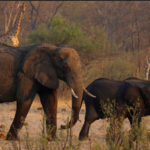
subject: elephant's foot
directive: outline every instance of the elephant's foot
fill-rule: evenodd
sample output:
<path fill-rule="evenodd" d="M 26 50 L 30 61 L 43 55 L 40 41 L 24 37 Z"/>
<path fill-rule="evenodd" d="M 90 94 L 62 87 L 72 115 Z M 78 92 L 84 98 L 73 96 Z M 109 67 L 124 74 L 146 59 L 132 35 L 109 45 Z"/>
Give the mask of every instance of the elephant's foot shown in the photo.
<path fill-rule="evenodd" d="M 56 136 L 54 137 L 47 136 L 47 140 L 50 141 L 58 141 L 61 140 L 57 137 Z"/>
<path fill-rule="evenodd" d="M 60 139 L 58 137 L 52 138 L 47 137 L 47 140 L 50 141 L 60 141 Z"/>
<path fill-rule="evenodd" d="M 8 140 L 19 141 L 19 139 L 17 135 L 13 135 L 10 133 L 7 134 L 5 139 Z"/>
<path fill-rule="evenodd" d="M 48 141 L 54 141 L 59 140 L 57 136 L 56 137 L 56 133 L 54 133 L 47 136 L 47 138 Z"/>
<path fill-rule="evenodd" d="M 79 139 L 81 141 L 89 141 L 89 138 L 85 136 L 83 137 L 84 136 L 79 136 L 78 140 Z"/>

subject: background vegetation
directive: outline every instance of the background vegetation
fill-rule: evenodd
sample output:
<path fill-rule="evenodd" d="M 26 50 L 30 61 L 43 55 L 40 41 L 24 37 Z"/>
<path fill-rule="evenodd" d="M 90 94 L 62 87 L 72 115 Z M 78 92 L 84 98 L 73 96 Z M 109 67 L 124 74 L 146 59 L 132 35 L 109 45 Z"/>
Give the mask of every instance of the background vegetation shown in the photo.
<path fill-rule="evenodd" d="M 145 77 L 146 61 L 146 57 L 149 53 L 150 39 L 150 21 L 150 9 L 149 11 L 150 1 L 117 1 L 113 2 L 107 1 L 86 1 L 88 2 L 80 1 L 26 1 L 0 1 L 0 35 L 5 33 L 13 26 L 17 12 L 18 12 L 17 5 L 24 2 L 26 6 L 26 12 L 22 17 L 19 35 L 20 46 L 25 46 L 43 42 L 47 42 L 54 45 L 61 46 L 65 45 L 76 49 L 80 56 L 83 69 L 83 76 L 85 87 L 97 78 L 103 77 L 118 80 L 122 80 L 129 77 L 138 77 L 144 79 Z M 63 96 L 63 93 L 67 92 L 65 83 L 61 82 L 59 90 L 59 95 Z"/>

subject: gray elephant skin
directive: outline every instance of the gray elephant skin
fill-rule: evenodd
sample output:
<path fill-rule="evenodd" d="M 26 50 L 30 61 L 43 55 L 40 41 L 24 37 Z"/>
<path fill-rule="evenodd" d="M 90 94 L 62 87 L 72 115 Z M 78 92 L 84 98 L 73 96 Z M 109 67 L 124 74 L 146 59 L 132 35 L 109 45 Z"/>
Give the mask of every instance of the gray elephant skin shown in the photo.
<path fill-rule="evenodd" d="M 71 126 L 75 124 L 78 118 L 82 97 L 83 89 L 86 91 L 83 85 L 81 69 L 80 60 L 78 55 L 74 49 L 68 48 L 55 47 L 45 43 L 41 44 L 27 47 L 13 47 L 2 44 L 0 44 L 0 103 L 6 102 L 10 102 L 17 101 L 17 107 L 15 117 L 12 124 L 6 137 L 7 140 L 11 139 L 18 140 L 18 132 L 22 127 L 24 121 L 32 103 L 36 93 L 39 95 L 41 103 L 45 113 L 46 117 L 47 132 L 49 136 L 49 140 L 55 139 L 56 135 L 57 124 L 56 119 L 57 121 L 57 93 L 56 89 L 58 89 L 59 85 L 59 79 L 64 81 L 69 87 L 73 96 L 72 97 L 72 109 L 73 111 L 72 118 L 67 126 Z"/>
<path fill-rule="evenodd" d="M 124 80 L 124 82 L 126 82 L 131 83 L 129 84 L 133 86 L 134 84 L 134 88 L 136 87 L 138 89 L 142 91 L 143 97 L 143 102 L 145 107 L 142 107 L 141 112 L 141 113 L 140 117 L 150 115 L 150 81 L 141 79 L 135 77 L 131 77 Z M 130 100 L 128 98 L 127 102 L 128 100 L 130 104 L 135 104 L 136 101 L 135 98 L 133 98 L 134 95 L 132 95 L 132 96 L 133 101 L 132 102 L 130 98 Z M 128 92 L 130 96 L 131 97 L 132 92 L 130 90 L 130 93 Z M 126 90 L 126 91 L 128 90 L 129 92 L 129 88 L 130 88 L 129 86 Z M 141 120 L 141 118 L 138 119 Z M 140 101 L 142 101 L 141 99 Z"/>
<path fill-rule="evenodd" d="M 127 108 L 126 105 L 134 107 L 137 102 L 141 103 L 140 104 L 140 113 L 144 116 L 148 115 L 150 111 L 149 112 L 150 102 L 150 88 L 146 86 L 142 87 L 128 83 L 129 82 L 111 80 L 104 78 L 100 78 L 98 79 L 93 81 L 86 89 L 92 94 L 96 96 L 96 98 L 92 98 L 90 97 L 85 93 L 83 93 L 83 99 L 85 102 L 86 109 L 85 120 L 82 128 L 79 135 L 79 140 L 84 141 L 89 140 L 88 137 L 89 129 L 91 124 L 96 120 L 101 118 L 102 119 L 106 117 L 102 111 L 101 102 L 102 101 L 107 104 L 108 104 L 114 100 L 116 100 L 117 105 L 116 109 L 117 119 L 124 118 L 128 118 L 130 122 L 131 126 L 133 121 L 131 116 L 130 113 L 133 114 L 133 112 L 129 113 Z M 140 122 L 142 117 L 138 117 L 138 122 Z M 109 103 L 107 102 L 109 98 Z"/>

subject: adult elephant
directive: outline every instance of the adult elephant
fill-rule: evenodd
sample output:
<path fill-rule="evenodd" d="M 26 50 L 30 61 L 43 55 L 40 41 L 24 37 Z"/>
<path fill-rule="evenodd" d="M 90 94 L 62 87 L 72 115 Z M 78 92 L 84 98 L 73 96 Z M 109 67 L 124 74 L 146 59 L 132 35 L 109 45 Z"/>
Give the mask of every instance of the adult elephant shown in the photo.
<path fill-rule="evenodd" d="M 121 125 L 124 118 L 128 118 L 130 122 L 131 126 L 133 122 L 132 117 L 128 111 L 126 104 L 129 106 L 133 106 L 133 108 L 138 101 L 140 104 L 140 112 L 145 115 L 148 111 L 148 109 L 144 107 L 146 106 L 150 98 L 150 95 L 148 95 L 144 94 L 149 92 L 150 90 L 148 87 L 141 88 L 135 85 L 133 85 L 127 82 L 110 80 L 105 78 L 100 78 L 98 79 L 93 81 L 86 89 L 91 93 L 96 96 L 96 100 L 90 97 L 85 93 L 83 93 L 83 99 L 85 102 L 86 109 L 85 120 L 82 128 L 79 135 L 79 140 L 84 141 L 88 140 L 88 136 L 90 125 L 96 120 L 101 118 L 102 119 L 106 117 L 103 111 L 103 109 L 101 105 L 102 104 L 101 102 L 105 103 L 103 104 L 108 104 L 112 103 L 112 100 L 116 100 L 117 105 L 116 110 L 116 117 L 120 122 L 121 120 L 120 125 Z M 140 119 L 142 118 L 139 118 L 138 122 L 142 121 Z M 130 113 L 133 114 L 133 112 Z"/>
<path fill-rule="evenodd" d="M 50 137 L 51 134 L 51 139 L 54 139 L 56 136 L 56 128 L 57 106 L 57 94 L 56 90 L 59 86 L 59 79 L 64 80 L 69 87 L 72 94 L 72 111 L 73 109 L 72 119 L 70 123 L 75 124 L 78 118 L 82 97 L 83 90 L 87 92 L 83 85 L 81 70 L 80 60 L 78 55 L 74 49 L 51 46 L 45 43 L 37 45 L 22 48 L 20 47 L 13 47 L 2 44 L 0 44 L 0 103 L 6 102 L 10 102 L 17 101 L 17 107 L 15 117 L 8 133 L 6 139 L 18 140 L 18 129 L 21 129 L 24 121 L 32 103 L 36 93 L 40 94 L 39 95 L 42 106 L 47 117 L 46 118 L 47 132 Z"/>

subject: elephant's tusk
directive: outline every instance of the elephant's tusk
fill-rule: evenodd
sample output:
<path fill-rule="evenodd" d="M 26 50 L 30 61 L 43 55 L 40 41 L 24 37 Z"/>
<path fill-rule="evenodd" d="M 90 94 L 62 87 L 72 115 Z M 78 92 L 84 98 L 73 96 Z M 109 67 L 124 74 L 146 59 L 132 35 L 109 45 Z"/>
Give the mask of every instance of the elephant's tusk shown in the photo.
<path fill-rule="evenodd" d="M 96 98 L 96 96 L 95 96 L 90 93 L 83 87 L 84 92 L 88 95 L 94 98 Z"/>
<path fill-rule="evenodd" d="M 70 87 L 70 90 L 72 94 L 75 98 L 79 98 L 78 97 L 75 93 L 73 89 Z"/>

